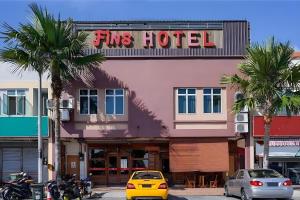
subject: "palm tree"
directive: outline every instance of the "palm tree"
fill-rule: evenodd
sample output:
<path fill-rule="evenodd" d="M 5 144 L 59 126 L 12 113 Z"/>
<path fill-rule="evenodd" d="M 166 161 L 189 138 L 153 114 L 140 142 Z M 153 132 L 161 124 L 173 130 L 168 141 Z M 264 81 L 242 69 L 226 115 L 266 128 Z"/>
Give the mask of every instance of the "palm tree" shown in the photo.
<path fill-rule="evenodd" d="M 42 76 L 46 69 L 44 68 L 45 64 L 42 56 L 42 52 L 40 51 L 40 47 L 38 39 L 35 33 L 31 31 L 34 30 L 33 24 L 20 24 L 19 28 L 15 29 L 7 24 L 3 24 L 3 28 L 4 30 L 1 34 L 4 41 L 7 45 L 7 47 L 0 50 L 0 60 L 14 65 L 14 72 L 21 71 L 33 71 L 37 72 L 39 77 L 38 100 L 38 156 L 38 182 L 41 183 L 43 182 L 42 177 L 43 179 L 42 159 L 43 155 L 42 144 L 42 140 L 41 129 L 42 125 L 41 102 L 41 96 L 42 80 Z"/>
<path fill-rule="evenodd" d="M 74 31 L 74 25 L 72 20 L 62 21 L 59 16 L 57 20 L 45 9 L 43 9 L 35 4 L 30 4 L 31 11 L 34 13 L 36 27 L 40 39 L 44 57 L 47 63 L 47 68 L 51 81 L 52 96 L 54 100 L 54 121 L 55 143 L 55 166 L 56 178 L 58 182 L 61 180 L 60 148 L 61 147 L 60 136 L 60 110 L 59 103 L 64 83 L 78 78 L 87 73 L 96 66 L 105 60 L 101 53 L 86 55 L 85 51 L 88 46 L 86 41 L 87 41 L 88 34 L 83 32 L 78 32 Z"/>
<path fill-rule="evenodd" d="M 273 37 L 268 43 L 263 45 L 255 44 L 246 50 L 247 53 L 245 61 L 242 62 L 238 68 L 239 74 L 230 75 L 228 76 L 224 75 L 221 79 L 221 84 L 228 84 L 241 92 L 244 96 L 244 97 L 236 101 L 232 109 L 236 113 L 241 111 L 246 106 L 252 111 L 255 109 L 263 115 L 264 123 L 264 143 L 263 168 L 268 168 L 269 164 L 268 160 L 269 152 L 270 129 L 272 121 L 272 117 L 282 110 L 286 110 L 288 114 L 299 112 L 300 106 L 300 95 L 299 91 L 300 71 L 300 66 L 293 65 L 292 61 L 292 56 L 294 51 L 289 42 L 285 43 L 276 42 Z"/>

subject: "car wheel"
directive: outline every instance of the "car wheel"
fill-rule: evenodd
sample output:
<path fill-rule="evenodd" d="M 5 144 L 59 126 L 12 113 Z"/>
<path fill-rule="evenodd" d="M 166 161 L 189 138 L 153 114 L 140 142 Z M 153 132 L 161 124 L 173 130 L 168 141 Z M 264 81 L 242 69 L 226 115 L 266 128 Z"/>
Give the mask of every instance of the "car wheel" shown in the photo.
<path fill-rule="evenodd" d="M 225 191 L 224 194 L 226 197 L 230 197 L 231 196 L 228 191 L 228 187 L 226 185 L 224 188 Z"/>
<path fill-rule="evenodd" d="M 243 188 L 241 191 L 241 200 L 252 200 L 252 198 L 248 197 L 248 196 L 244 190 Z"/>

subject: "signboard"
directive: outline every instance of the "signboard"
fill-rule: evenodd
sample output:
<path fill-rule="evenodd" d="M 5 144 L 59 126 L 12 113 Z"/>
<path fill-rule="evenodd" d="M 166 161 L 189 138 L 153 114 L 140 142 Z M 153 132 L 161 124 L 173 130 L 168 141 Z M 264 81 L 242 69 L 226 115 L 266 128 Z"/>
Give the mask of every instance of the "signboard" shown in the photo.
<path fill-rule="evenodd" d="M 281 141 L 269 141 L 269 146 L 275 146 L 273 147 L 280 146 L 300 146 L 300 140 L 285 140 Z"/>
<path fill-rule="evenodd" d="M 134 31 L 108 30 L 97 30 L 90 32 L 89 38 L 90 42 L 94 48 L 103 49 L 168 49 L 175 48 L 179 49 L 200 48 L 223 48 L 223 30 L 171 30 L 139 31 Z"/>

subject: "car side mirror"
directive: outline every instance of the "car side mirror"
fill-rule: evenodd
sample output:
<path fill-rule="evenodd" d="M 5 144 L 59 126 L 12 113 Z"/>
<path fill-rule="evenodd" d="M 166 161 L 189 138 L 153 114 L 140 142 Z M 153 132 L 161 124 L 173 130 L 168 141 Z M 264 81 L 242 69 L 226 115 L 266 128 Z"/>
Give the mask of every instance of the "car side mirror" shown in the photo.
<path fill-rule="evenodd" d="M 168 178 L 165 178 L 165 181 L 168 182 Z"/>

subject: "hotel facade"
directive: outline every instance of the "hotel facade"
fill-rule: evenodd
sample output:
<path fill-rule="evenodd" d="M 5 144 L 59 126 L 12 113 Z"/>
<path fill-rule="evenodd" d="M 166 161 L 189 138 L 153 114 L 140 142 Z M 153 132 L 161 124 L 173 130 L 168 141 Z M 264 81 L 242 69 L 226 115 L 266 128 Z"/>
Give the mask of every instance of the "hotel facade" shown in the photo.
<path fill-rule="evenodd" d="M 131 173 L 136 170 L 149 169 L 161 170 L 175 184 L 183 184 L 189 179 L 198 175 L 210 176 L 222 183 L 226 175 L 231 174 L 237 169 L 250 165 L 249 148 L 248 142 L 243 138 L 248 138 L 247 134 L 239 134 L 235 132 L 234 114 L 230 111 L 234 101 L 235 91 L 231 88 L 220 84 L 221 75 L 236 73 L 238 64 L 244 59 L 246 45 L 249 45 L 249 23 L 245 21 L 112 21 L 108 22 L 76 22 L 75 30 L 89 33 L 87 54 L 101 52 L 106 57 L 105 61 L 90 73 L 84 75 L 82 79 L 76 80 L 65 86 L 62 98 L 66 103 L 61 107 L 62 119 L 61 133 L 62 145 L 61 160 L 63 174 L 76 174 L 80 177 L 86 177 L 88 173 L 92 173 L 95 184 L 113 185 L 126 183 Z M 48 148 L 48 157 L 49 179 L 55 175 L 53 169 L 54 163 L 54 134 L 50 130 Z"/>

